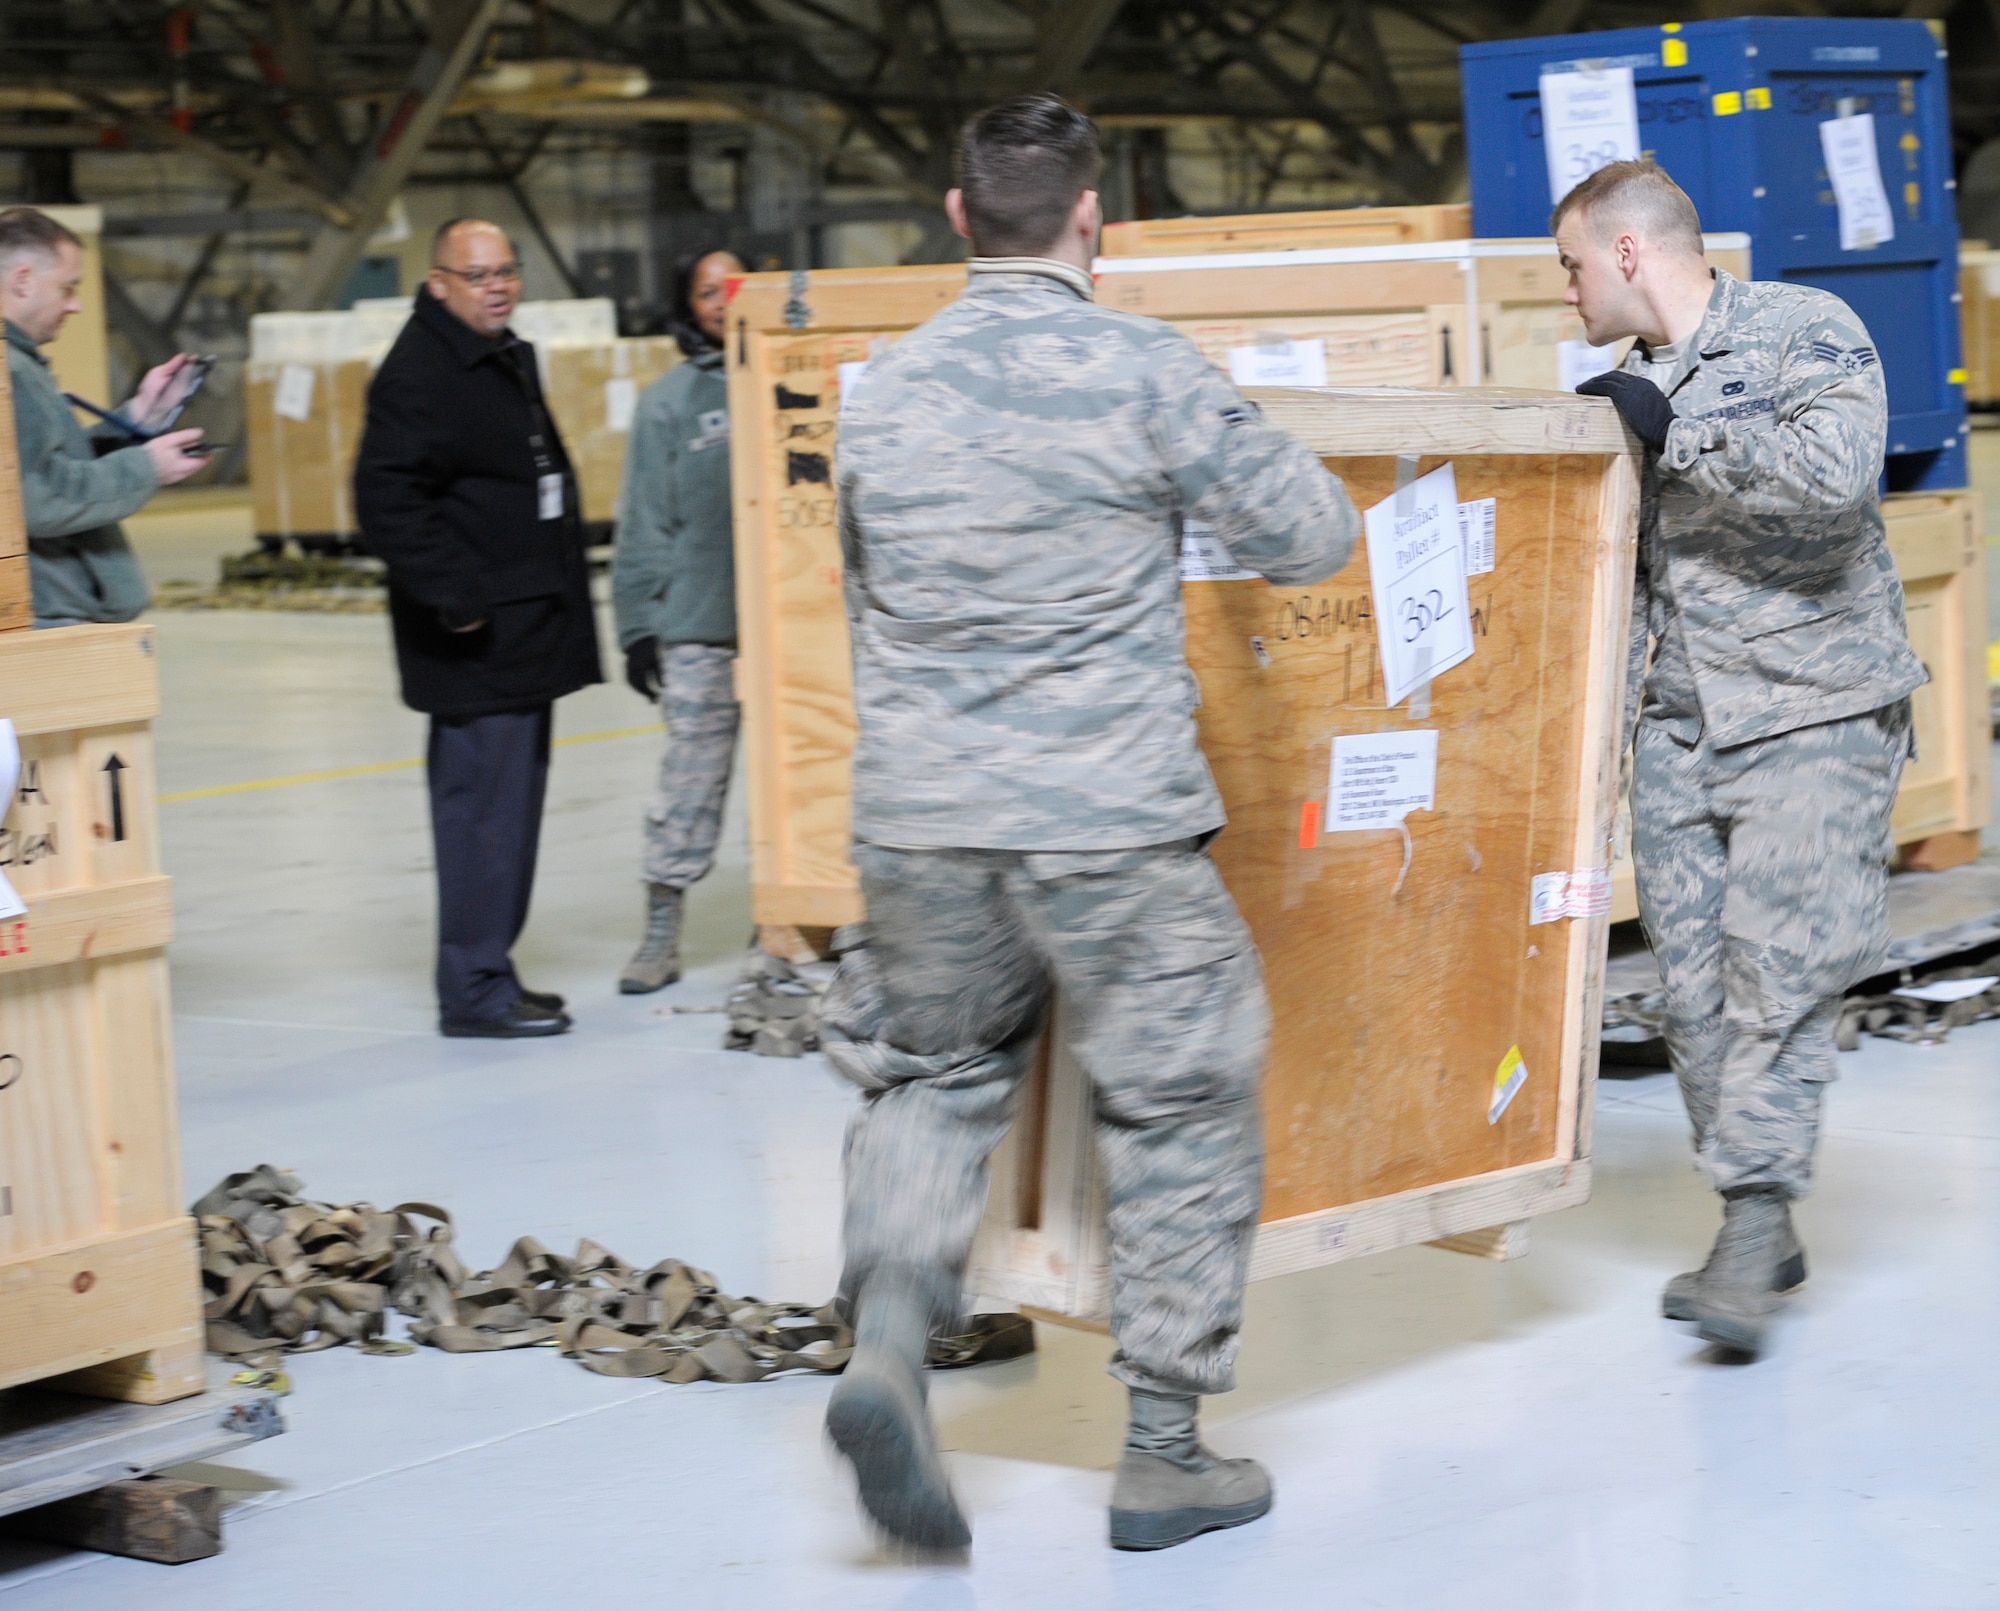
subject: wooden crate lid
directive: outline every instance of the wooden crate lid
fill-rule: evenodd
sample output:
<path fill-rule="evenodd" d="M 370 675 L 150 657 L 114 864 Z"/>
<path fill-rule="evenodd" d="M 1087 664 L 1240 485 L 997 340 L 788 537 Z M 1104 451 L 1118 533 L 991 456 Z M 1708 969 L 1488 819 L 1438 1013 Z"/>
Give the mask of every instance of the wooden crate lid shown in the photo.
<path fill-rule="evenodd" d="M 22 736 L 153 719 L 161 710 L 153 629 L 142 624 L 72 626 L 41 631 L 0 634 L 0 714 L 12 720 Z"/>
<path fill-rule="evenodd" d="M 1400 455 L 1608 454 L 1638 457 L 1641 446 L 1626 430 L 1609 400 L 1561 392 L 1500 388 L 1332 388 L 1311 390 L 1253 389 L 1244 394 L 1257 401 L 1267 417 L 1325 458 Z"/>

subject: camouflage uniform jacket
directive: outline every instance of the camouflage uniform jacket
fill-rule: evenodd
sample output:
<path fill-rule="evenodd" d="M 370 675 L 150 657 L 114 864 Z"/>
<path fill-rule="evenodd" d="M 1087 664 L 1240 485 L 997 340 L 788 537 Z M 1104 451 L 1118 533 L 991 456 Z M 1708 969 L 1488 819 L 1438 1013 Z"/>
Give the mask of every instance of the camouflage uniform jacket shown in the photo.
<path fill-rule="evenodd" d="M 853 771 L 854 835 L 887 846 L 1046 850 L 1134 849 L 1215 830 L 1226 818 L 1196 737 L 1197 687 L 1185 659 L 1179 556 L 1183 517 L 1211 523 L 1238 563 L 1286 586 L 1321 581 L 1347 563 L 1360 521 L 1342 486 L 1301 443 L 1269 424 L 1187 338 L 1160 322 L 1095 306 L 1087 274 L 1044 259 L 976 259 L 963 297 L 875 359 L 845 401 L 838 442 L 839 515 L 860 730 Z"/>
<path fill-rule="evenodd" d="M 1648 709 L 1676 715 L 1690 684 L 1712 744 L 1726 747 L 1880 708 L 1909 694 L 1928 675 L 1907 642 L 1902 590 L 1886 541 L 1877 492 L 1884 461 L 1887 395 L 1870 335 L 1846 304 L 1822 290 L 1781 282 L 1743 283 L 1719 269 L 1707 313 L 1675 371 L 1659 378 L 1677 417 L 1645 475 L 1627 687 L 1627 733 L 1637 708 L 1649 634 L 1662 645 L 1647 686 Z M 1649 355 L 1635 346 L 1624 367 L 1644 374 Z"/>

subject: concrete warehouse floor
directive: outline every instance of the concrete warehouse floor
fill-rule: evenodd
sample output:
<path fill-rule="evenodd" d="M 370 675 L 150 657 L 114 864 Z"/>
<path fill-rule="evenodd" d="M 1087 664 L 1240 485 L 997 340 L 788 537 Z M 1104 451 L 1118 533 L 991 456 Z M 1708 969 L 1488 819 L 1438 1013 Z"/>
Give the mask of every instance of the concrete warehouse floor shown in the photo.
<path fill-rule="evenodd" d="M 739 1593 L 815 1611 L 1289 1605 L 1544 1611 L 1748 1605 L 1934 1611 L 2000 1604 L 1999 1413 L 2000 1024 L 1986 1023 L 1929 1050 L 1870 1040 L 1832 1088 L 1820 1190 L 1799 1211 L 1816 1270 L 1764 1363 L 1724 1366 L 1655 1312 L 1660 1283 L 1701 1257 L 1717 1211 L 1691 1167 L 1676 1095 L 1665 1075 L 1601 1087 L 1594 1201 L 1538 1223 L 1528 1259 L 1498 1266 L 1421 1247 L 1253 1287 L 1238 1393 L 1213 1402 L 1207 1424 L 1220 1450 L 1265 1459 L 1280 1488 L 1271 1520 L 1156 1556 L 1115 1556 L 1101 1541 L 1122 1412 L 1101 1337 L 1043 1326 L 1038 1356 L 937 1379 L 933 1402 L 977 1536 L 968 1569 L 905 1569 L 874 1557 L 819 1430 L 826 1380 L 678 1387 L 597 1378 L 550 1352 L 373 1359 L 346 1349 L 296 1360 L 287 1434 L 204 1470 L 236 1499 L 223 1557 L 173 1570 L 36 1546 L 0 1545 L 0 1609 L 282 1605 L 286 1611 L 667 1603 Z M 585 1234 L 642 1263 L 672 1253 L 715 1271 L 729 1291 L 819 1301 L 837 1276 L 839 1140 L 853 1100 L 817 1057 L 791 1063 L 717 1051 L 718 1017 L 661 1015 L 663 1004 L 720 1000 L 750 927 L 740 793 L 720 867 L 692 898 L 689 979 L 658 997 L 618 998 L 612 981 L 637 932 L 638 809 L 660 745 L 645 706 L 615 685 L 564 702 L 535 912 L 519 955 L 528 980 L 571 996 L 580 1028 L 561 1040 L 502 1044 L 437 1039 L 429 990 L 432 901 L 419 720 L 398 705 L 382 618 L 170 613 L 157 616 L 167 709 L 158 726 L 166 855 L 178 889 L 174 987 L 188 1191 L 265 1160 L 297 1170 L 322 1199 L 433 1200 L 454 1210 L 467 1261 L 491 1265 L 524 1232 L 562 1250 Z"/>

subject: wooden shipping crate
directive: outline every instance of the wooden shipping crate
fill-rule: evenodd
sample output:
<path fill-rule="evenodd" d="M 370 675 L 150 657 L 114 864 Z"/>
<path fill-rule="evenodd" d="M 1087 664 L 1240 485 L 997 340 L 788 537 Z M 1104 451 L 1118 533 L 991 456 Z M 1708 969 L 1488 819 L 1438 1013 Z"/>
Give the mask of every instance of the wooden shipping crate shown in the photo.
<path fill-rule="evenodd" d="M 1470 203 L 1384 207 L 1361 207 L 1300 212 L 1137 220 L 1104 225 L 1100 250 L 1104 257 L 1158 256 L 1395 245 L 1465 239 L 1472 236 Z"/>
<path fill-rule="evenodd" d="M 0 364 L 0 634 L 32 627 L 32 594 L 24 520 L 19 493 L 18 437 L 14 419 L 10 380 L 4 364 Z"/>
<path fill-rule="evenodd" d="M 1963 492 L 1891 494 L 1882 505 L 1891 553 L 1903 583 L 1910 641 L 1932 678 L 1911 697 L 1918 753 L 1905 769 L 1891 822 L 1896 844 L 1904 848 L 1943 835 L 1975 835 L 1992 822 L 1992 739 L 1986 652 L 1987 634 L 1985 552 L 1977 493 Z M 1630 854 L 1619 857 L 1614 867 L 1612 920 L 1627 921 L 1639 916 Z M 1955 859 L 1971 860 L 1977 845 L 1968 845 Z"/>
<path fill-rule="evenodd" d="M 1969 405 L 2000 403 L 2000 307 L 2000 251 L 1979 247 L 1961 247 L 1959 280 L 1965 396 Z"/>
<path fill-rule="evenodd" d="M 28 907 L 26 915 L 0 921 L 0 1387 L 62 1375 L 65 1388 L 152 1403 L 203 1390 L 203 1328 L 194 1226 L 182 1204 L 164 948 L 172 933 L 169 880 L 161 874 L 150 724 L 159 707 L 153 631 L 139 624 L 0 634 L 0 713 L 15 723 L 23 767 L 0 834 L 0 867 Z"/>
<path fill-rule="evenodd" d="M 246 366 L 246 409 L 254 513 L 260 537 L 349 540 L 359 532 L 353 509 L 352 475 L 378 355 L 330 360 L 254 361 Z M 548 405 L 572 459 L 585 522 L 607 526 L 615 519 L 632 410 L 641 391 L 681 359 L 673 339 L 655 336 L 586 343 L 553 343 L 536 349 Z"/>
<path fill-rule="evenodd" d="M 365 397 L 375 366 L 364 357 L 310 361 L 253 360 L 245 366 L 245 413 L 255 529 L 259 536 L 315 543 L 349 541 L 358 531 L 353 509 L 352 476 L 365 414 Z"/>
<path fill-rule="evenodd" d="M 1283 340 L 1323 342 L 1328 385 L 1500 386 L 1558 390 L 1566 355 L 1581 363 L 1589 350 L 1580 320 L 1562 303 L 1567 281 L 1549 240 L 1444 242 L 1281 251 L 1243 251 L 1220 255 L 1103 257 L 1096 264 L 1100 303 L 1170 321 L 1185 330 L 1212 359 L 1229 368 L 1229 352 Z M 1710 261 L 1742 277 L 1749 269 L 1748 237 L 1732 234 L 1706 236 Z M 1480 330 L 1480 364 L 1468 365 L 1465 330 Z"/>
<path fill-rule="evenodd" d="M 1214 855 L 1266 958 L 1277 1024 L 1267 1096 L 1271 1159 L 1259 1276 L 1430 1239 L 1506 1257 L 1524 1246 L 1514 1223 L 1586 1197 L 1605 895 L 1636 490 L 1634 449 L 1607 404 L 1575 397 L 1467 390 L 1412 392 L 1259 392 L 1266 411 L 1325 456 L 1364 507 L 1393 494 L 1400 454 L 1420 454 L 1419 473 L 1453 462 L 1462 500 L 1497 499 L 1497 566 L 1470 585 L 1479 644 L 1472 660 L 1437 679 L 1427 720 L 1384 707 L 1365 554 L 1320 587 L 1276 590 L 1259 581 L 1188 583 L 1188 655 L 1202 686 L 1201 737 L 1232 819 Z M 958 292 L 943 269 L 747 277 L 732 300 L 730 350 L 742 695 L 752 814 L 753 898 L 759 923 L 816 926 L 854 921 L 864 914 L 848 856 L 848 765 L 855 725 L 833 503 L 841 366 L 859 363 Z M 971 1289 L 1071 1317 L 1101 1313 L 1104 1288 L 1087 1085 L 1058 1048 L 997 1168 Z M 1409 818 L 1409 866 L 1399 832 L 1320 832 L 1335 735 L 1438 730 L 1438 810 Z M 1577 874 L 1576 916 L 1530 923 L 1536 879 Z M 1489 1124 L 1489 1099 L 1514 1062 L 1530 1071 L 1514 1103 Z"/>

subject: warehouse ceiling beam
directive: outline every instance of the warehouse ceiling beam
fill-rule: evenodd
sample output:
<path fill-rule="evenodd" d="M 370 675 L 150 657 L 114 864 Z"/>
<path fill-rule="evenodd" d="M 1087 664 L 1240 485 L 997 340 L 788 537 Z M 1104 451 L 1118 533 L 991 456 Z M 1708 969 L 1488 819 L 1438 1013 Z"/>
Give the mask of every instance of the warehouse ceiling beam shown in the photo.
<path fill-rule="evenodd" d="M 294 94 L 314 135 L 308 146 L 317 163 L 332 170 L 343 185 L 352 171 L 354 152 L 347 140 L 339 108 L 328 86 L 320 42 L 313 29 L 310 0 L 270 0 L 273 37 L 272 51 L 279 84 Z"/>
<path fill-rule="evenodd" d="M 357 170 L 345 201 L 353 217 L 347 227 L 321 227 L 281 305 L 294 311 L 332 305 L 381 222 L 473 66 L 505 0 L 435 0 L 432 36 L 410 71 L 402 94 L 385 111 Z"/>
<path fill-rule="evenodd" d="M 1036 25 L 1035 52 L 1032 72 L 1033 86 L 1068 93 L 1073 89 L 1075 80 L 1120 10 L 1124 0 L 1047 0 Z"/>
<path fill-rule="evenodd" d="M 149 142 L 202 158 L 240 181 L 262 186 L 273 194 L 313 209 L 332 226 L 343 227 L 355 216 L 349 207 L 305 184 L 269 168 L 249 156 L 179 128 L 172 123 L 125 106 L 86 84 L 68 85 L 74 95 L 122 129 Z"/>

